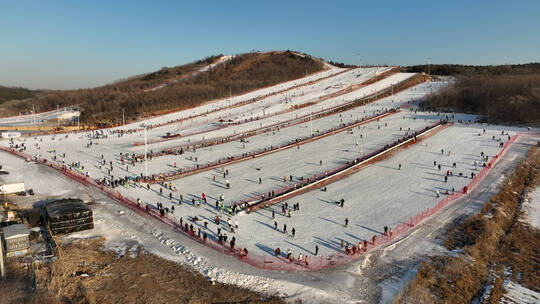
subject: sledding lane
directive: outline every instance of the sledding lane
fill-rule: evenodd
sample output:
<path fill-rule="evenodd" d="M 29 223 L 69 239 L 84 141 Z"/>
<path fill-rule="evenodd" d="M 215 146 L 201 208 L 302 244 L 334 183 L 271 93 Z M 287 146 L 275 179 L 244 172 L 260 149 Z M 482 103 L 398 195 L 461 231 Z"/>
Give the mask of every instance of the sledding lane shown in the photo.
<path fill-rule="evenodd" d="M 482 126 L 454 125 L 429 138 L 398 153 L 385 160 L 367 167 L 355 174 L 327 186 L 327 191 L 312 191 L 293 198 L 288 204 L 300 203 L 300 211 L 292 212 L 291 218 L 279 215 L 277 219 L 279 231 L 272 231 L 273 225 L 270 211 L 260 210 L 247 216 L 240 216 L 239 225 L 245 225 L 253 220 L 259 223 L 259 228 L 267 231 L 265 237 L 254 242 L 272 247 L 289 248 L 296 253 L 312 254 L 314 246 L 318 245 L 322 254 L 328 254 L 341 249 L 341 238 L 348 244 L 357 244 L 360 240 L 369 239 L 374 235 L 382 233 L 384 226 L 392 227 L 425 209 L 436 205 L 444 196 L 445 191 L 454 188 L 458 190 L 470 182 L 470 173 L 474 171 L 474 159 L 480 163 L 480 151 L 490 155 L 496 154 L 500 149 L 498 141 L 492 139 L 493 135 L 506 141 L 507 135 L 500 137 L 500 131 L 489 130 L 485 135 L 478 136 L 482 131 Z M 297 234 L 294 239 L 289 235 L 282 234 L 283 223 L 287 225 L 289 231 L 294 226 Z M 248 238 L 250 234 L 244 234 L 245 230 L 239 230 L 238 235 L 241 239 Z M 454 175 L 444 182 L 446 170 L 453 171 Z M 342 198 L 346 201 L 343 208 L 337 206 L 336 202 Z M 440 171 L 432 165 L 434 160 L 443 165 Z M 349 219 L 348 228 L 344 227 L 345 218 Z M 280 203 L 273 208 L 279 214 Z M 436 190 L 440 191 L 440 198 L 436 198 Z M 459 172 L 468 177 L 458 177 Z M 441 149 L 447 151 L 441 155 Z M 456 161 L 456 168 L 451 167 Z M 403 169 L 398 170 L 400 163 Z"/>

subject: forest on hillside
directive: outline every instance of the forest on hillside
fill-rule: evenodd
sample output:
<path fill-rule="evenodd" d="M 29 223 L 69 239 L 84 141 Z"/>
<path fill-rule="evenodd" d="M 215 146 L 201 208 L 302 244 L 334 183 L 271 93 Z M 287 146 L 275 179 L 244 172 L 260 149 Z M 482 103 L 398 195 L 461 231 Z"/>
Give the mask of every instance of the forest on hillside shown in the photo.
<path fill-rule="evenodd" d="M 0 86 L 0 104 L 10 100 L 20 100 L 34 97 L 35 96 L 40 92 L 24 88 L 18 87 L 8 87 Z"/>
<path fill-rule="evenodd" d="M 425 109 L 440 111 L 450 111 L 483 115 L 485 122 L 504 124 L 526 124 L 534 126 L 540 126 L 540 63 L 530 64 L 486 66 L 440 65 L 431 65 L 429 74 L 436 75 L 450 75 L 455 77 L 455 84 L 429 96 L 422 105 Z M 425 64 L 421 66 L 408 67 L 404 70 L 418 72 L 426 72 L 428 68 Z"/>
<path fill-rule="evenodd" d="M 126 119 L 134 119 L 149 115 L 155 115 L 166 111 L 179 110 L 195 106 L 207 101 L 228 96 L 231 91 L 234 95 L 244 93 L 256 89 L 299 78 L 323 69 L 323 63 L 309 56 L 298 56 L 292 51 L 262 53 L 254 52 L 234 56 L 229 60 L 206 71 L 198 73 L 194 72 L 218 59 L 221 55 L 208 57 L 202 60 L 174 68 L 164 68 L 155 72 L 134 77 L 108 85 L 96 88 L 64 91 L 53 91 L 42 94 L 28 101 L 12 103 L 9 109 L 15 112 L 26 111 L 30 103 L 35 103 L 39 109 L 48 109 L 53 108 L 57 105 L 64 106 L 79 105 L 82 111 L 81 120 L 86 123 L 104 125 L 118 123 L 122 116 L 122 109 L 125 109 Z M 162 88 L 155 90 L 150 89 L 164 84 Z"/>

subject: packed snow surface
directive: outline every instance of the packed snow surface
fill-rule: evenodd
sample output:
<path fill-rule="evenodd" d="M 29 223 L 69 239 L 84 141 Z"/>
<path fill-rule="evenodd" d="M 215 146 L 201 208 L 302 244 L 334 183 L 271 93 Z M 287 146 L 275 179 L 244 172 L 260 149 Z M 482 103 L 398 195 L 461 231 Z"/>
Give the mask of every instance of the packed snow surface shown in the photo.
<path fill-rule="evenodd" d="M 317 190 L 300 195 L 286 202 L 290 208 L 295 203 L 299 203 L 299 210 L 282 213 L 282 203 L 250 214 L 240 214 L 229 219 L 235 231 L 228 226 L 228 216 L 220 201 L 216 207 L 216 201 L 223 197 L 225 206 L 241 200 L 256 198 L 315 174 L 319 174 L 360 157 L 415 131 L 421 130 L 443 118 L 435 114 L 417 113 L 405 109 L 395 114 L 300 146 L 171 181 L 172 191 L 156 183 L 148 188 L 134 184 L 116 188 L 125 196 L 155 206 L 159 203 L 175 212 L 169 216 L 185 221 L 196 216 L 201 220 L 193 223 L 217 240 L 218 232 L 214 217 L 221 216 L 221 233 L 236 237 L 236 245 L 248 248 L 255 254 L 272 254 L 275 248 L 290 249 L 296 254 L 313 255 L 315 245 L 319 247 L 319 254 L 327 255 L 342 250 L 340 245 L 342 238 L 346 244 L 357 243 L 383 231 L 383 226 L 392 227 L 425 209 L 436 205 L 446 192 L 458 191 L 469 182 L 471 173 L 481 169 L 481 152 L 490 157 L 500 151 L 500 143 L 513 133 L 503 135 L 497 129 L 484 132 L 475 125 L 457 124 L 383 161 L 372 165 L 349 177 L 330 184 L 325 192 Z M 387 109 L 396 107 L 422 97 L 438 84 L 426 83 L 368 105 L 359 107 L 273 132 L 250 137 L 247 142 L 233 142 L 199 149 L 195 152 L 154 158 L 147 166 L 152 175 L 170 170 L 174 163 L 180 167 L 211 161 L 226 156 L 259 149 L 325 130 Z M 44 157 L 51 161 L 64 160 L 66 164 L 80 163 L 81 171 L 94 178 L 108 177 L 112 162 L 112 178 L 144 174 L 145 164 L 121 165 L 119 151 L 141 150 L 141 147 L 123 146 L 122 138 L 112 135 L 105 139 L 95 140 L 93 146 L 86 146 L 89 140 L 84 133 L 26 139 L 27 153 Z M 345 207 L 338 207 L 336 201 L 345 199 Z M 452 171 L 452 176 L 445 182 L 447 172 Z M 226 128 L 241 127 L 249 130 L 249 126 L 239 125 Z M 433 165 L 434 161 L 442 165 L 441 169 Z M 204 205 L 203 193 L 209 203 Z M 345 218 L 350 222 L 345 228 Z M 295 237 L 290 233 L 294 227 Z M 388 79 L 380 82 L 392 83 Z"/>
<path fill-rule="evenodd" d="M 41 125 L 45 122 L 52 119 L 69 120 L 76 119 L 77 116 L 79 116 L 79 111 L 70 107 L 66 108 L 62 108 L 55 110 L 33 114 L 30 108 L 28 114 L 23 114 L 16 116 L 4 117 L 0 118 L 0 126 L 8 126 Z"/>
<path fill-rule="evenodd" d="M 535 304 L 540 302 L 540 293 L 527 288 L 515 282 L 509 281 L 505 286 L 506 292 L 501 299 L 499 303 L 508 304 Z"/>
<path fill-rule="evenodd" d="M 534 228 L 540 229 L 540 187 L 537 187 L 528 195 L 527 202 L 524 207 L 526 214 L 526 219 Z"/>

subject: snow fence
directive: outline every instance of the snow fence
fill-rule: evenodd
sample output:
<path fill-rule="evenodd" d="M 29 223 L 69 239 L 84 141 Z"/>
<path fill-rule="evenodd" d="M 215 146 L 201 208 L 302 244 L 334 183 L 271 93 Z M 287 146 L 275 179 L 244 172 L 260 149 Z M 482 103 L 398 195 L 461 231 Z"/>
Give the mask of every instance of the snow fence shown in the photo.
<path fill-rule="evenodd" d="M 331 128 L 321 133 L 301 138 L 279 145 L 273 145 L 253 151 L 220 159 L 204 164 L 159 174 L 159 176 L 153 176 L 142 179 L 148 183 L 155 183 L 172 180 L 189 175 L 231 164 L 253 158 L 260 157 L 267 154 L 273 153 L 301 145 L 329 136 L 339 133 L 358 126 L 364 124 L 374 121 L 399 112 L 399 110 L 393 109 L 386 110 L 346 124 L 344 123 L 337 127 Z M 233 137 L 231 138 L 221 139 L 220 143 L 222 143 L 238 139 Z M 240 138 L 256 135 L 256 130 L 248 135 Z M 303 119 L 300 123 L 309 121 L 309 119 Z M 169 150 L 170 151 L 163 154 L 176 154 Z"/>
<path fill-rule="evenodd" d="M 206 111 L 206 112 L 186 117 L 159 123 L 152 124 L 151 127 L 155 128 L 190 120 L 198 117 L 205 116 L 209 114 L 254 103 L 269 97 L 302 87 L 311 85 L 326 79 L 337 76 L 351 70 L 349 69 L 345 69 L 338 72 L 327 76 L 312 80 L 306 83 L 301 83 L 293 86 L 285 87 L 284 89 L 274 92 L 270 92 L 264 95 L 260 95 L 247 100 L 237 102 L 232 105 L 225 106 Z M 161 142 L 168 140 L 167 138 L 162 138 L 154 140 L 148 141 L 147 140 L 147 144 L 151 144 Z M 134 142 L 135 147 L 136 146 L 144 145 L 144 141 L 138 141 Z M 172 110 L 160 115 L 165 115 L 176 111 L 178 110 Z M 255 90 L 263 90 L 271 87 L 275 85 L 272 85 L 267 87 L 261 88 Z M 222 101 L 226 99 L 218 99 L 220 100 L 207 102 L 208 103 L 214 103 L 218 101 Z M 305 77 L 300 77 L 289 82 L 292 82 L 303 78 Z M 267 116 L 274 116 L 269 114 L 260 118 L 264 118 Z M 251 92 L 248 92 L 241 95 L 246 95 Z M 199 133 L 189 134 L 190 135 L 194 135 Z"/>
<path fill-rule="evenodd" d="M 265 197 L 254 197 L 244 200 L 236 202 L 233 204 L 249 212 L 255 211 L 262 208 L 279 202 L 290 197 L 310 190 L 314 190 L 314 187 L 320 187 L 342 177 L 350 171 L 354 172 L 358 169 L 374 161 L 380 156 L 389 152 L 396 148 L 416 143 L 417 137 L 421 137 L 425 136 L 436 128 L 447 124 L 447 121 L 439 121 L 433 124 L 397 140 L 363 156 L 357 158 L 351 162 L 348 161 L 344 164 L 328 170 L 323 173 L 310 176 L 296 183 L 276 189 L 272 191 L 273 195 Z"/>

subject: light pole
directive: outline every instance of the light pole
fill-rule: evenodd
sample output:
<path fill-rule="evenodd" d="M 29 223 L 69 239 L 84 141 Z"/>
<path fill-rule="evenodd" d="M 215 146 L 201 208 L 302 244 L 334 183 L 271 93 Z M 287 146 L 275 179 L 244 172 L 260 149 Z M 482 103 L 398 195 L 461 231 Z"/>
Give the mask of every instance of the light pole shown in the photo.
<path fill-rule="evenodd" d="M 360 69 L 361 65 L 361 60 L 360 55 L 362 54 L 357 53 L 359 54 L 356 54 L 358 58 L 358 66 Z"/>
<path fill-rule="evenodd" d="M 35 129 L 35 107 L 33 103 L 32 105 L 32 107 L 33 111 L 32 109 L 33 117 L 33 125 Z"/>
<path fill-rule="evenodd" d="M 126 108 L 122 108 L 122 125 L 126 124 L 125 123 L 125 119 L 124 110 Z"/>
<path fill-rule="evenodd" d="M 144 133 L 145 151 L 145 177 L 148 177 L 148 170 L 147 153 L 147 127 L 146 122 L 144 128 L 145 133 Z"/>
<path fill-rule="evenodd" d="M 427 73 L 429 77 L 430 73 L 430 69 L 431 57 L 426 58 L 428 59 L 428 73 Z"/>
<path fill-rule="evenodd" d="M 80 128 L 80 107 L 78 107 L 77 121 L 77 125 L 78 129 L 77 129 L 79 132 Z"/>
<path fill-rule="evenodd" d="M 57 105 L 57 127 L 59 127 L 59 105 Z"/>
<path fill-rule="evenodd" d="M 312 127 L 312 113 L 310 110 L 310 138 L 313 134 Z"/>
<path fill-rule="evenodd" d="M 229 111 L 228 114 L 230 120 L 230 111 L 231 103 L 232 95 L 232 91 L 231 87 L 229 87 L 230 95 L 228 102 L 228 109 Z"/>

